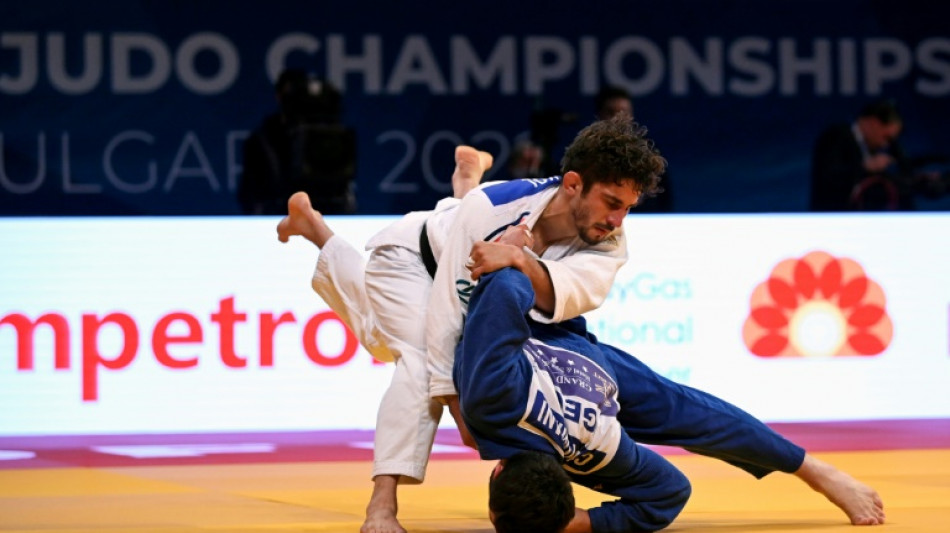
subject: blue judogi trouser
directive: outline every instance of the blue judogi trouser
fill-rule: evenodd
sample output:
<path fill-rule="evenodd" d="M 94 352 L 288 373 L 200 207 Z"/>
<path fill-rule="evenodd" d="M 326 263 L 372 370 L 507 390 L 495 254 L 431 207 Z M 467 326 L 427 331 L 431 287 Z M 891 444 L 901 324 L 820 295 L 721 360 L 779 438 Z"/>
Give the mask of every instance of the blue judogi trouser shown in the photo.
<path fill-rule="evenodd" d="M 586 323 L 582 317 L 556 325 L 531 323 L 532 335 L 543 340 L 552 333 L 560 340 L 565 337 L 558 328 L 585 336 L 587 341 L 596 346 L 612 369 L 618 386 L 618 398 L 621 407 L 617 419 L 626 432 L 634 441 L 645 444 L 675 446 L 695 453 L 720 459 L 744 470 L 759 479 L 774 471 L 795 472 L 804 461 L 805 450 L 784 438 L 755 417 L 735 405 L 703 391 L 677 383 L 658 374 L 632 355 L 612 346 L 598 342 L 594 336 L 586 331 Z"/>
<path fill-rule="evenodd" d="M 616 354 L 609 357 L 619 385 L 619 398 L 621 408 L 617 418 L 628 435 L 639 443 L 680 447 L 691 452 L 720 459 L 744 470 L 758 479 L 774 471 L 793 473 L 803 464 L 805 450 L 784 438 L 762 422 L 738 407 L 708 393 L 672 381 L 654 372 L 638 359 L 608 345 L 600 344 L 601 352 Z"/>

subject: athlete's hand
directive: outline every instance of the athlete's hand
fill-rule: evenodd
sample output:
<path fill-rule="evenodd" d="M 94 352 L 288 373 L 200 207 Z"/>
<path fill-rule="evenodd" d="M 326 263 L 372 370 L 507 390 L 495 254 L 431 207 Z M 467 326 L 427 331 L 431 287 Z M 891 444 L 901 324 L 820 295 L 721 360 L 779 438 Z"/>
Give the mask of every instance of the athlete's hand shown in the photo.
<path fill-rule="evenodd" d="M 532 249 L 534 245 L 534 237 L 526 224 L 520 224 L 515 226 L 509 226 L 496 242 L 521 247 L 525 247 Z"/>
<path fill-rule="evenodd" d="M 482 275 L 496 271 L 506 267 L 514 267 L 521 270 L 525 260 L 525 252 L 521 246 L 491 242 L 478 241 L 474 244 L 469 259 L 465 265 L 470 271 L 473 280 L 478 280 Z"/>

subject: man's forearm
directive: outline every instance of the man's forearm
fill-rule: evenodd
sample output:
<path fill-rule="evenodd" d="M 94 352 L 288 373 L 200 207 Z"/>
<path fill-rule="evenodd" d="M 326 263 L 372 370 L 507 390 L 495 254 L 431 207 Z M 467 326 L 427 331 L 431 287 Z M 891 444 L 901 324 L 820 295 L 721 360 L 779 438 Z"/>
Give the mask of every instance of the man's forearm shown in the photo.
<path fill-rule="evenodd" d="M 524 259 L 514 266 L 527 276 L 530 280 L 535 293 L 535 308 L 549 315 L 553 313 L 555 308 L 555 297 L 553 285 L 549 273 L 542 263 L 537 259 L 530 255 L 526 251 L 521 250 Z"/>
<path fill-rule="evenodd" d="M 552 314 L 555 308 L 555 295 L 552 281 L 549 272 L 535 256 L 523 246 L 502 243 L 478 242 L 473 246 L 468 266 L 474 279 L 479 279 L 482 275 L 497 271 L 506 267 L 513 267 L 527 276 L 531 283 L 535 296 L 535 302 L 534 307 L 547 314 Z"/>
<path fill-rule="evenodd" d="M 436 398 L 447 406 L 458 428 L 463 444 L 476 450 L 478 449 L 477 444 L 466 426 L 461 412 L 458 395 L 449 395 Z"/>

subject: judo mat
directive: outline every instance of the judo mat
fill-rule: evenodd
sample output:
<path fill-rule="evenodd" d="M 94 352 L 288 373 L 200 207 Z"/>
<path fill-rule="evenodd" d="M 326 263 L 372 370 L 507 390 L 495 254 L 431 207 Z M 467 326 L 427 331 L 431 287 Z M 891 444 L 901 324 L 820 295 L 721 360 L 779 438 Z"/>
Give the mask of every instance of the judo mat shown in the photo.
<path fill-rule="evenodd" d="M 273 434 L 168 435 L 0 438 L 0 531 L 41 533 L 330 532 L 358 532 L 371 490 L 371 431 Z M 878 490 L 884 501 L 887 523 L 872 530 L 886 532 L 950 532 L 950 420 L 906 420 L 773 425 L 778 431 L 807 448 L 810 453 L 842 469 Z M 792 475 L 773 474 L 759 481 L 739 470 L 716 460 L 661 447 L 657 449 L 685 473 L 693 483 L 693 497 L 668 532 L 748 533 L 761 531 L 833 533 L 854 530 L 843 513 Z M 493 530 L 487 518 L 487 481 L 494 462 L 480 461 L 475 453 L 461 446 L 453 430 L 440 430 L 424 484 L 400 488 L 400 522 L 412 533 L 487 533 Z M 610 497 L 575 486 L 578 504 L 587 508 Z"/>

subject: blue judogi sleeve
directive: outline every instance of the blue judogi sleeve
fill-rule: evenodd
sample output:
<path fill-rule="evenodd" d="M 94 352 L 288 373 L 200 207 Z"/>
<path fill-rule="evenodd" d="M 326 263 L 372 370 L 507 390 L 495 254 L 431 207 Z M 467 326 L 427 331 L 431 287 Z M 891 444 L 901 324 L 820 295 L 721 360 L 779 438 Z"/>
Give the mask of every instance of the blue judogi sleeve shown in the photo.
<path fill-rule="evenodd" d="M 505 458 L 524 450 L 552 451 L 548 445 L 535 439 L 525 440 L 515 429 L 522 415 L 528 394 L 527 386 L 531 378 L 531 369 L 522 352 L 524 344 L 530 333 L 524 314 L 534 303 L 534 294 L 529 283 L 528 287 L 499 280 L 498 289 L 505 285 L 503 293 L 480 287 L 472 299 L 462 338 L 456 348 L 453 376 L 464 420 L 479 447 L 479 451 L 483 459 L 496 459 Z M 496 275 L 491 274 L 483 278 L 483 282 L 490 280 Z"/>

